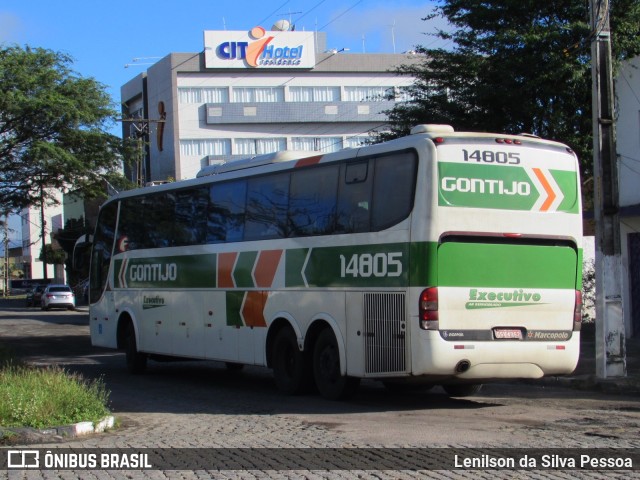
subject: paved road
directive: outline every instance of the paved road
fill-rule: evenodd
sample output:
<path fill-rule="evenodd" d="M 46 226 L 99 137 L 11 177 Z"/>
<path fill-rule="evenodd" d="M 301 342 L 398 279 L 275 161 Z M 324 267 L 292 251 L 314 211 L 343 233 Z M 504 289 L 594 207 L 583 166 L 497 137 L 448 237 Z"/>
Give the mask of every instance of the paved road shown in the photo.
<path fill-rule="evenodd" d="M 121 425 L 111 432 L 54 444 L 58 446 L 113 448 L 134 447 L 172 448 L 373 447 L 463 447 L 486 448 L 521 447 L 544 448 L 640 448 L 640 399 L 515 382 L 488 385 L 476 396 L 465 399 L 450 399 L 437 388 L 427 393 L 392 394 L 376 382 L 364 382 L 354 398 L 346 402 L 331 402 L 316 396 L 285 397 L 276 391 L 270 371 L 256 367 L 245 368 L 242 372 L 228 372 L 220 362 L 151 363 L 147 374 L 133 377 L 125 371 L 122 353 L 91 347 L 88 332 L 88 314 L 81 312 L 44 312 L 13 305 L 0 310 L 0 342 L 7 343 L 19 354 L 34 364 L 61 364 L 90 378 L 102 377 L 111 393 L 111 408 Z M 100 478 L 209 478 L 209 473 L 148 471 L 131 473 L 115 472 Z M 571 472 L 540 471 L 520 474 L 524 478 L 570 478 L 576 475 L 588 478 L 603 478 L 600 472 Z M 312 473 L 296 471 L 278 473 L 278 478 L 353 478 L 356 472 L 336 472 Z M 360 472 L 364 478 L 419 478 L 420 472 Z M 271 478 L 276 472 L 215 472 L 219 478 Z M 48 473 L 10 471 L 9 478 L 58 478 Z M 475 472 L 464 477 L 495 478 L 497 472 Z M 87 472 L 65 472 L 62 478 L 86 478 Z M 607 472 L 609 478 L 627 478 L 636 472 L 617 473 Z M 440 478 L 459 478 L 462 472 L 439 472 Z M 500 472 L 497 478 L 514 478 L 512 473 Z"/>

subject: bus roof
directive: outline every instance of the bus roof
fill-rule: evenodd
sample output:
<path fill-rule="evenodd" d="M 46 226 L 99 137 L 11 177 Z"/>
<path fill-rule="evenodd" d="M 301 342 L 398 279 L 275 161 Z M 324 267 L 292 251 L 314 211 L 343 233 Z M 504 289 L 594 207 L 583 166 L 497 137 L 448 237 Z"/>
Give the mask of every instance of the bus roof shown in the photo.
<path fill-rule="evenodd" d="M 204 167 L 200 170 L 195 178 L 160 184 L 154 182 L 150 185 L 142 188 L 121 192 L 108 199 L 106 203 L 122 198 L 131 197 L 207 183 L 211 182 L 211 177 L 218 177 L 222 180 L 247 176 L 246 170 L 257 168 L 256 173 L 266 173 L 263 168 L 272 165 L 281 164 L 283 169 L 287 168 L 287 163 L 294 164 L 301 161 L 309 165 L 318 163 L 322 160 L 337 161 L 347 158 L 356 158 L 366 154 L 371 150 L 372 154 L 384 146 L 401 149 L 408 148 L 418 137 L 427 138 L 437 144 L 442 141 L 452 141 L 464 143 L 490 142 L 499 144 L 506 143 L 520 145 L 535 145 L 553 149 L 560 149 L 573 155 L 572 149 L 563 144 L 555 141 L 545 140 L 530 134 L 522 134 L 518 135 L 474 132 L 456 132 L 452 126 L 440 124 L 420 124 L 412 128 L 410 135 L 379 144 L 357 148 L 348 148 L 335 152 L 324 154 L 314 151 L 302 151 L 286 150 L 247 158 L 226 163 L 221 163 Z"/>
<path fill-rule="evenodd" d="M 563 143 L 551 140 L 543 139 L 540 137 L 529 133 L 511 134 L 504 134 L 477 132 L 456 132 L 452 126 L 441 124 L 419 124 L 412 128 L 409 136 L 422 135 L 432 140 L 439 138 L 451 138 L 460 139 L 460 141 L 469 141 L 474 140 L 489 141 L 501 144 L 505 143 L 519 145 L 527 144 L 534 145 L 541 145 L 558 148 L 573 154 L 573 151 Z"/>

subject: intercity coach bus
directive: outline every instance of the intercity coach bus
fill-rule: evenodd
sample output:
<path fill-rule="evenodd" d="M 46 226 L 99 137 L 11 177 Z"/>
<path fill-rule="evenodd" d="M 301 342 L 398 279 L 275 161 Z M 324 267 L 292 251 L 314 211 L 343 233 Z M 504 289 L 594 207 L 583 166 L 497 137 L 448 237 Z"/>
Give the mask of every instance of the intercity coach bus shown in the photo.
<path fill-rule="evenodd" d="M 384 143 L 326 154 L 286 151 L 204 168 L 197 178 L 120 193 L 102 205 L 93 238 L 90 273 L 90 331 L 93 345 L 125 349 L 127 368 L 135 374 L 144 371 L 148 359 L 203 359 L 224 362 L 231 368 L 254 364 L 272 368 L 277 388 L 290 395 L 315 387 L 327 399 L 347 397 L 362 378 L 380 380 L 387 386 L 402 388 L 408 384 L 441 385 L 450 396 L 473 395 L 482 383 L 503 379 L 531 378 L 572 373 L 578 361 L 581 318 L 582 224 L 578 161 L 568 146 L 528 135 L 461 133 L 446 125 L 419 125 L 406 137 Z"/>

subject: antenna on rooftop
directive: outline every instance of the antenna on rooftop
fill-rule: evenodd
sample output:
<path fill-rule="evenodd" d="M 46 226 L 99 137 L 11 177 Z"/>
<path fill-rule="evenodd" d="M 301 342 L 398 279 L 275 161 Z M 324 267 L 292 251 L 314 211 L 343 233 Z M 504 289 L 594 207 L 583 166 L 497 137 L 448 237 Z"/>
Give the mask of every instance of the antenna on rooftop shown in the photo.
<path fill-rule="evenodd" d="M 288 31 L 291 29 L 291 25 L 289 21 L 284 19 L 275 22 L 271 28 L 272 31 Z"/>
<path fill-rule="evenodd" d="M 283 17 L 289 16 L 288 23 L 288 28 L 285 30 L 281 30 L 284 31 L 291 31 L 295 30 L 295 26 L 292 22 L 292 15 L 296 14 L 300 14 L 304 13 L 300 11 L 295 12 L 291 12 L 291 10 L 290 9 L 288 14 L 283 14 L 277 15 Z M 274 27 L 280 22 L 281 21 L 279 21 L 274 24 Z M 272 28 L 273 31 L 275 29 L 273 28 Z"/>
<path fill-rule="evenodd" d="M 395 34 L 395 26 L 396 22 L 394 18 L 393 24 L 391 26 L 392 43 L 393 47 L 393 52 L 395 55 L 396 51 Z"/>

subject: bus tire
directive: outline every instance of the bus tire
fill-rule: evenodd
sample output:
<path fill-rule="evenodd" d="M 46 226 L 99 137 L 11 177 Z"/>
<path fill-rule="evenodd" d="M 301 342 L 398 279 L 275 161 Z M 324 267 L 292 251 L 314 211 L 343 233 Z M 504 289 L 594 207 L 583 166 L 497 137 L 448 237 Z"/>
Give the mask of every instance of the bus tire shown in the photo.
<path fill-rule="evenodd" d="M 432 389 L 435 386 L 433 384 L 425 383 L 417 383 L 401 381 L 383 381 L 382 383 L 387 390 L 391 392 L 410 393 L 425 393 Z"/>
<path fill-rule="evenodd" d="M 345 399 L 354 393 L 359 383 L 359 379 L 341 375 L 340 368 L 340 360 L 338 344 L 334 334 L 330 328 L 326 328 L 320 334 L 315 344 L 313 358 L 313 368 L 316 385 L 319 392 L 325 399 L 336 400 Z"/>
<path fill-rule="evenodd" d="M 225 366 L 228 371 L 239 371 L 243 370 L 245 364 L 233 362 L 225 362 Z"/>
<path fill-rule="evenodd" d="M 132 374 L 141 374 L 146 370 L 147 362 L 147 355 L 143 353 L 138 352 L 134 328 L 132 322 L 127 324 L 125 338 L 125 350 L 127 371 Z"/>
<path fill-rule="evenodd" d="M 305 367 L 305 356 L 298 346 L 296 336 L 293 330 L 289 327 L 285 327 L 278 332 L 274 340 L 272 357 L 274 378 L 278 390 L 287 395 L 294 395 L 302 392 L 305 385 L 305 375 L 307 371 Z"/>
<path fill-rule="evenodd" d="M 465 397 L 474 395 L 480 391 L 482 384 L 450 384 L 446 385 L 441 385 L 447 394 L 451 397 Z"/>

